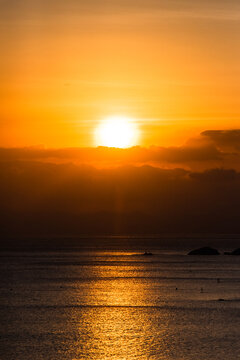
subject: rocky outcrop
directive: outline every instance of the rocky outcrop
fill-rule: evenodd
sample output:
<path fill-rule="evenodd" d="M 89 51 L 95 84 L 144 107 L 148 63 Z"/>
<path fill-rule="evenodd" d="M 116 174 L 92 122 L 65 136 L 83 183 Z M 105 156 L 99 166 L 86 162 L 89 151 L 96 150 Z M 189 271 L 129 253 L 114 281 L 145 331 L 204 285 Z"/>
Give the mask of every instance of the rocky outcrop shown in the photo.
<path fill-rule="evenodd" d="M 224 252 L 225 255 L 240 255 L 240 248 L 238 248 L 236 249 L 231 252 Z"/>
<path fill-rule="evenodd" d="M 203 248 L 196 249 L 189 252 L 188 255 L 218 255 L 220 254 L 218 250 L 210 247 L 201 247 Z"/>

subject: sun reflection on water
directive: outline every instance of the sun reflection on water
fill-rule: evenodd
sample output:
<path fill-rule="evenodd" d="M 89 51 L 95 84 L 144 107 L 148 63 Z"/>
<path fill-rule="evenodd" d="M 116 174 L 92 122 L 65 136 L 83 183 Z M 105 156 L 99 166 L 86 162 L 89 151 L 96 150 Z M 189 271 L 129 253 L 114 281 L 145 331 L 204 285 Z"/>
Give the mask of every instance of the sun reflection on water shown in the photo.
<path fill-rule="evenodd" d="M 141 279 L 126 278 L 126 273 L 133 271 L 131 266 L 125 265 L 119 266 L 105 266 L 97 266 L 97 279 L 91 282 L 89 289 L 85 288 L 86 294 L 79 295 L 85 299 L 86 305 L 81 310 L 81 316 L 76 310 L 75 315 L 78 319 L 78 331 L 79 337 L 76 345 L 78 349 L 79 359 L 107 360 L 140 359 L 157 359 L 151 355 L 151 349 L 159 347 L 163 339 L 164 328 L 157 323 L 155 318 L 156 308 L 149 306 L 149 300 L 146 295 L 148 294 L 149 284 Z M 164 316 L 166 324 L 168 316 L 166 310 Z M 144 270 L 144 263 L 141 270 Z"/>
<path fill-rule="evenodd" d="M 61 360 L 147 360 L 174 360 L 179 359 L 190 360 L 223 359 L 234 360 L 238 358 L 239 350 L 239 300 L 239 260 L 231 257 L 219 257 L 212 259 L 193 259 L 180 255 L 157 255 L 150 259 L 137 255 L 127 257 L 123 250 L 122 254 L 103 254 L 95 251 L 90 253 L 33 254 L 29 255 L 21 254 L 7 258 L 2 257 L 2 269 L 4 273 L 1 286 L 2 293 L 0 310 L 3 326 L 0 332 L 5 344 L 7 358 L 22 360 L 56 359 Z M 221 344 L 231 343 L 231 349 Z M 216 301 L 220 298 L 229 299 L 225 301 Z"/>

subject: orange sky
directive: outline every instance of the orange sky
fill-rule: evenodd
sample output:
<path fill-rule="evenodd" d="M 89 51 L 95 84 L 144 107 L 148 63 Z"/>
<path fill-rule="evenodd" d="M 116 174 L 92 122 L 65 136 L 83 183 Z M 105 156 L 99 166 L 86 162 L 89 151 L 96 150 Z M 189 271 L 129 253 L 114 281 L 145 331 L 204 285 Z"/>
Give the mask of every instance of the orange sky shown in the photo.
<path fill-rule="evenodd" d="M 156 145 L 165 146 L 182 144 L 190 137 L 208 129 L 240 128 L 239 94 L 240 74 L 239 68 L 240 12 L 239 1 L 235 0 L 190 0 L 177 1 L 173 0 L 126 0 L 104 1 L 50 0 L 20 1 L 0 1 L 1 80 L 0 99 L 0 146 L 26 146 L 40 144 L 52 147 L 94 146 L 94 132 L 98 122 L 106 117 L 116 115 L 124 115 L 135 119 L 141 130 L 140 145 L 145 146 Z"/>

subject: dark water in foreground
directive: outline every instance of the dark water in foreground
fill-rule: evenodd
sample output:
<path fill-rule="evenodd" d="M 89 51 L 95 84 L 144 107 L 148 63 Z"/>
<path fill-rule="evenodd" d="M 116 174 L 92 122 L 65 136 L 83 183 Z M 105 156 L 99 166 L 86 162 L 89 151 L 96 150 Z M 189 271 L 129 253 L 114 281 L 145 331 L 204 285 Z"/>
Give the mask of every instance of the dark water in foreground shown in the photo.
<path fill-rule="evenodd" d="M 0 315 L 1 319 L 0 338 L 0 360 L 76 359 L 113 360 L 143 360 L 147 359 L 158 360 L 163 359 L 192 360 L 222 359 L 233 360 L 240 359 L 240 257 L 223 256 L 209 257 L 190 257 L 181 252 L 154 250 L 155 255 L 151 257 L 140 256 L 138 250 L 124 251 L 96 250 L 68 252 L 1 253 L 1 280 Z M 226 301 L 219 301 L 220 297 Z"/>

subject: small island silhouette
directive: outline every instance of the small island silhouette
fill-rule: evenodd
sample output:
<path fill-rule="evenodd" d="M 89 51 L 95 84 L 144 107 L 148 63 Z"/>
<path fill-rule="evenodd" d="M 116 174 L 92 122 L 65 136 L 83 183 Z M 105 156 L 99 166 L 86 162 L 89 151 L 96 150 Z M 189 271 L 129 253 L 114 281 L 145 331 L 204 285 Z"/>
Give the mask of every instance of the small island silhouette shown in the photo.
<path fill-rule="evenodd" d="M 240 248 L 238 248 L 236 249 L 231 252 L 224 252 L 225 255 L 238 255 L 239 257 L 240 253 Z"/>
<path fill-rule="evenodd" d="M 218 255 L 220 254 L 218 250 L 210 247 L 203 247 L 201 248 L 195 249 L 189 252 L 188 255 Z"/>

